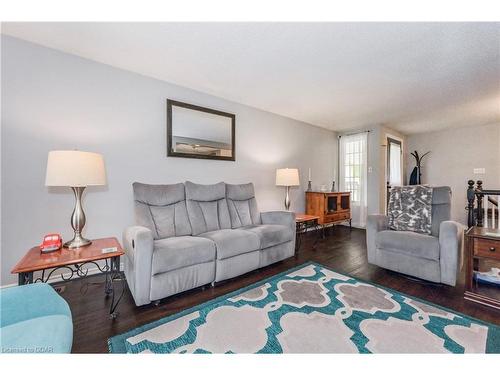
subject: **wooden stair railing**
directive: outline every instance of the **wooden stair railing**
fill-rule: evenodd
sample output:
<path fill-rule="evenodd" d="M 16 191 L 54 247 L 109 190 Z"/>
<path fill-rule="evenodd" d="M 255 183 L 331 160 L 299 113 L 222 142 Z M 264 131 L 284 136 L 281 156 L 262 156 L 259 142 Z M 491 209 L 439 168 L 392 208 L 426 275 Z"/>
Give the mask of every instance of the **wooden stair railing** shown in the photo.
<path fill-rule="evenodd" d="M 474 188 L 474 180 L 469 180 L 468 183 L 467 196 L 468 204 L 466 208 L 468 212 L 468 227 L 474 226 L 500 228 L 500 220 L 498 206 L 498 198 L 494 198 L 494 196 L 500 196 L 500 190 L 483 189 L 482 185 L 482 181 L 478 180 Z"/>

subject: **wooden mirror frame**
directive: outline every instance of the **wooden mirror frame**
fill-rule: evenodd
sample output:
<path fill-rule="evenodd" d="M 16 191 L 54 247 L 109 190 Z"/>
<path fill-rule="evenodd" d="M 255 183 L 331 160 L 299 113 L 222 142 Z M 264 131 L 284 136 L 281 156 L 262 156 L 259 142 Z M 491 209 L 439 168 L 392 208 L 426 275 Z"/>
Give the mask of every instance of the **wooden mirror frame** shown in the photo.
<path fill-rule="evenodd" d="M 223 160 L 230 161 L 235 161 L 235 115 L 233 114 L 213 109 L 190 104 L 178 101 L 167 99 L 167 156 L 201 159 Z M 232 149 L 231 156 L 222 156 L 200 155 L 186 153 L 173 151 L 172 128 L 173 130 L 172 115 L 172 107 L 175 106 L 220 116 L 231 118 L 231 144 Z"/>

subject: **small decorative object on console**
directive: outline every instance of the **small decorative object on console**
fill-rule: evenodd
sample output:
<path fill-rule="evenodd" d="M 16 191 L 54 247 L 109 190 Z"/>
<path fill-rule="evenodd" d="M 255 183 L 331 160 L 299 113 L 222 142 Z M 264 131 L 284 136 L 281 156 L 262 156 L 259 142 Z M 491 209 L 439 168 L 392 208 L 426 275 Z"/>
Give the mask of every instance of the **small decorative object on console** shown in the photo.
<path fill-rule="evenodd" d="M 116 252 L 118 251 L 118 248 L 116 247 L 107 247 L 109 248 L 104 248 L 101 250 L 102 254 L 106 254 Z"/>
<path fill-rule="evenodd" d="M 312 191 L 312 183 L 311 172 L 311 168 L 309 168 L 308 173 L 308 184 L 307 191 Z"/>
<path fill-rule="evenodd" d="M 42 244 L 40 245 L 40 249 L 41 253 L 46 253 L 58 250 L 62 247 L 62 237 L 58 234 L 48 234 L 44 236 L 44 238 Z"/>
<path fill-rule="evenodd" d="M 488 236 L 495 237 L 499 237 L 500 239 L 500 233 L 492 232 L 486 232 L 485 235 Z"/>

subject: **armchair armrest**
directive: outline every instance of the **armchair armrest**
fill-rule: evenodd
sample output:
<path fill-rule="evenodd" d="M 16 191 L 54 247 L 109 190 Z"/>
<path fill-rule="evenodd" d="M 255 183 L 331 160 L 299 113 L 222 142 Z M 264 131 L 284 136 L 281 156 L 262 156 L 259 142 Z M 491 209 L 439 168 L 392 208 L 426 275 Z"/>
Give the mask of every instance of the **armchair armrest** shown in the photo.
<path fill-rule="evenodd" d="M 295 215 L 293 212 L 285 211 L 269 211 L 267 212 L 261 212 L 261 219 L 263 224 L 279 224 L 288 226 L 293 227 L 295 233 Z"/>
<path fill-rule="evenodd" d="M 376 236 L 378 232 L 388 229 L 388 216 L 379 214 L 369 215 L 368 214 L 366 228 L 366 232 L 367 250 L 368 262 L 372 264 L 377 264 L 376 259 Z"/>
<path fill-rule="evenodd" d="M 461 255 L 464 227 L 462 224 L 452 221 L 443 221 L 440 225 L 439 235 L 440 255 L 441 282 L 448 285 L 455 286 L 456 282 L 456 277 L 459 261 L 459 256 Z"/>
<path fill-rule="evenodd" d="M 153 247 L 153 235 L 150 229 L 139 226 L 135 226 L 126 228 L 123 234 L 123 239 L 124 249 L 128 262 L 131 266 L 125 269 L 127 280 L 137 306 L 147 304 L 151 302 L 150 297 L 150 290 L 152 263 Z"/>
<path fill-rule="evenodd" d="M 388 216 L 386 215 L 378 214 L 374 214 L 372 215 L 368 215 L 367 219 L 367 223 L 366 230 L 370 230 L 376 232 L 389 229 L 388 228 Z"/>

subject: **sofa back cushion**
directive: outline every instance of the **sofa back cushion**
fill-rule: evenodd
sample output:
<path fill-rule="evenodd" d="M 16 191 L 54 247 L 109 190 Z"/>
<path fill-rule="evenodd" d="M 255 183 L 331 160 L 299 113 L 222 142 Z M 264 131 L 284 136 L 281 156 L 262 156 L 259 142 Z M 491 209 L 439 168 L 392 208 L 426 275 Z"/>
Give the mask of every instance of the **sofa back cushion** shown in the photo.
<path fill-rule="evenodd" d="M 197 235 L 203 233 L 223 229 L 231 229 L 231 224 L 228 207 L 226 199 L 226 186 L 223 182 L 211 185 L 196 184 L 188 181 L 185 183 L 186 191 L 186 204 L 193 235 Z"/>
<path fill-rule="evenodd" d="M 139 183 L 135 182 L 133 185 L 136 221 L 138 225 L 144 226 L 152 231 L 154 240 L 176 236 L 191 235 L 192 232 L 186 206 L 184 184 L 181 183 L 169 185 L 152 185 Z"/>
<path fill-rule="evenodd" d="M 227 202 L 229 210 L 232 228 L 238 228 L 244 226 L 261 224 L 260 212 L 259 212 L 255 196 L 254 187 L 252 183 L 238 185 L 226 184 L 226 192 Z"/>

